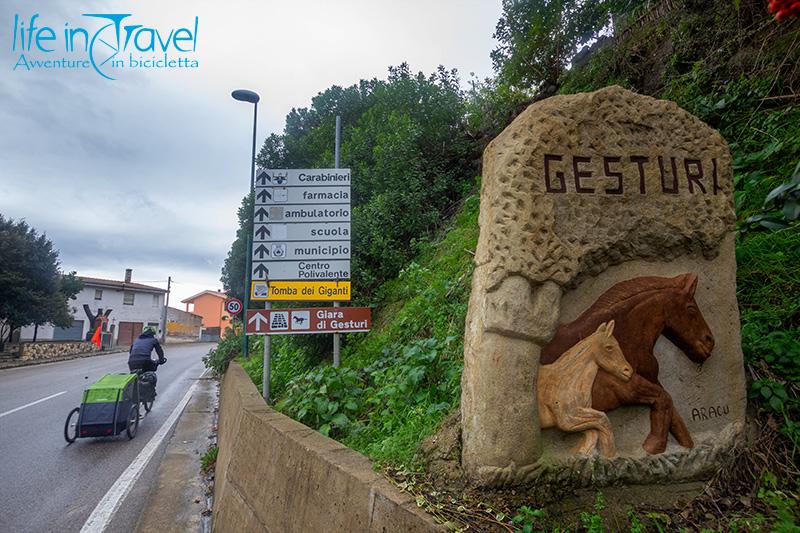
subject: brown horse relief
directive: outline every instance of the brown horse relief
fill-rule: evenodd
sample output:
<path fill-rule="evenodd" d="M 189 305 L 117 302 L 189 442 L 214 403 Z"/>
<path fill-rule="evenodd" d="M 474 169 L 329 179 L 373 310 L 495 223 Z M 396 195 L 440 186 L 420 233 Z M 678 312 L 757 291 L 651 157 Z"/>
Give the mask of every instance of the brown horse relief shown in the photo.
<path fill-rule="evenodd" d="M 584 431 L 584 437 L 576 452 L 590 455 L 597 444 L 604 456 L 614 456 L 614 438 L 606 413 L 623 405 L 647 405 L 650 409 L 650 431 L 644 440 L 643 447 L 650 454 L 662 453 L 666 449 L 668 434 L 672 434 L 680 445 L 689 448 L 693 447 L 693 441 L 683 420 L 674 407 L 671 396 L 658 381 L 659 367 L 652 350 L 662 334 L 682 351 L 693 362 L 702 363 L 710 356 L 714 346 L 714 338 L 694 298 L 698 280 L 697 274 L 688 273 L 671 278 L 657 277 L 640 277 L 618 283 L 604 293 L 574 321 L 559 326 L 552 340 L 542 349 L 537 393 L 542 428 L 555 426 L 566 431 Z"/>

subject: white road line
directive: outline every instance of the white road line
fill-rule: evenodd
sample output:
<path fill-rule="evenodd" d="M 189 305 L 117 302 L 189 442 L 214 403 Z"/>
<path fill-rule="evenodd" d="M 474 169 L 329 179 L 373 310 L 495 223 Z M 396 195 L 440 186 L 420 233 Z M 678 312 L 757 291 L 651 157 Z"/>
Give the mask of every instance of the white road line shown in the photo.
<path fill-rule="evenodd" d="M 57 393 L 35 401 L 16 408 L 5 412 L 0 414 L 0 418 L 6 416 L 23 409 L 37 404 L 56 397 L 64 394 L 69 391 L 62 391 Z"/>
<path fill-rule="evenodd" d="M 81 533 L 100 533 L 104 531 L 135 483 L 141 475 L 150 460 L 177 420 L 189 401 L 198 384 L 197 380 L 195 381 L 158 431 L 145 446 L 134 460 L 120 476 L 97 505 L 81 529 Z M 206 371 L 200 377 L 204 376 Z"/>

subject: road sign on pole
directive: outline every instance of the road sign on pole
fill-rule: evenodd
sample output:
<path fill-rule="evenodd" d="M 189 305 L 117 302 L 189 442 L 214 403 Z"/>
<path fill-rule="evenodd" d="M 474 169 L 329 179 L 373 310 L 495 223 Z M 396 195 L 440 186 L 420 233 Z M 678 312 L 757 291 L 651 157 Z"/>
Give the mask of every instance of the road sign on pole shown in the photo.
<path fill-rule="evenodd" d="M 237 315 L 242 312 L 243 306 L 242 301 L 237 298 L 233 297 L 228 299 L 225 303 L 225 308 L 228 313 L 232 315 Z"/>
<path fill-rule="evenodd" d="M 315 308 L 248 310 L 246 324 L 246 335 L 301 334 L 364 332 L 371 330 L 371 309 L 367 307 L 340 307 L 336 308 Z"/>
<path fill-rule="evenodd" d="M 254 281 L 252 289 L 253 300 L 270 301 L 349 301 L 351 297 L 351 281 Z"/>
<path fill-rule="evenodd" d="M 250 255 L 251 267 L 249 272 L 253 282 L 250 297 L 269 301 L 268 290 L 263 289 L 264 285 L 274 281 L 337 281 L 350 279 L 351 238 L 350 169 L 257 169 L 255 178 L 253 229 L 253 237 Z M 256 297 L 255 287 L 261 287 L 261 293 Z"/>

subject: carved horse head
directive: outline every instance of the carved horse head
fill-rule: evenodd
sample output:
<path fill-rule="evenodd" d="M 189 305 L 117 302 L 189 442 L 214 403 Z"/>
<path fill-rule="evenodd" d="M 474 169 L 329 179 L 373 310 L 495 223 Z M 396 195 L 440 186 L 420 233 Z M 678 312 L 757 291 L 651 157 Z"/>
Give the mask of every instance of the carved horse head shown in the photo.
<path fill-rule="evenodd" d="M 689 359 L 696 363 L 702 363 L 709 358 L 715 345 L 715 340 L 711 331 L 698 307 L 694 297 L 698 282 L 698 276 L 692 273 L 683 274 L 683 282 L 678 291 L 676 296 L 670 299 L 666 305 L 665 318 L 664 336 L 684 352 Z"/>
<path fill-rule="evenodd" d="M 633 369 L 626 359 L 617 341 L 613 336 L 613 332 L 615 325 L 615 320 L 602 323 L 590 338 L 595 345 L 589 351 L 594 355 L 595 361 L 599 367 L 623 381 L 627 382 L 633 376 Z"/>

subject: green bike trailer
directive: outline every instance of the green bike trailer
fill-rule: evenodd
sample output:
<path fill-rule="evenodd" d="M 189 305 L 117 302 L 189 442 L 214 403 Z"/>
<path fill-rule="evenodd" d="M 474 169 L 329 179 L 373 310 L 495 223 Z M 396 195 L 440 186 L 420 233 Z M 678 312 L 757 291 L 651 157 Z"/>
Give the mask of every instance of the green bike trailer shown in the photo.
<path fill-rule="evenodd" d="M 138 426 L 138 415 L 139 393 L 136 374 L 107 374 L 85 390 L 79 413 L 77 437 L 115 436 L 126 430 L 135 408 L 136 424 Z"/>

